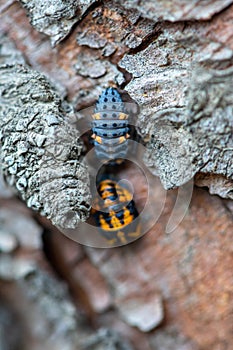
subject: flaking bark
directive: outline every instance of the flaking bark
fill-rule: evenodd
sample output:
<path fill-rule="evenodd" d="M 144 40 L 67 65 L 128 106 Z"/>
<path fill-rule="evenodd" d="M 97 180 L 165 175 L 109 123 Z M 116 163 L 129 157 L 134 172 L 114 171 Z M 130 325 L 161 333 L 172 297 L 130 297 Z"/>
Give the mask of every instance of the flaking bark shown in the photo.
<path fill-rule="evenodd" d="M 75 228 L 80 221 L 86 220 L 89 214 L 90 204 L 89 179 L 86 166 L 81 156 L 82 146 L 78 132 L 72 125 L 67 122 L 68 115 L 72 113 L 70 107 L 63 102 L 50 82 L 42 75 L 25 66 L 19 65 L 6 65 L 0 67 L 0 99 L 1 103 L 0 112 L 1 140 L 1 169 L 6 182 L 17 189 L 20 195 L 27 205 L 48 218 L 57 226 L 63 228 Z"/>

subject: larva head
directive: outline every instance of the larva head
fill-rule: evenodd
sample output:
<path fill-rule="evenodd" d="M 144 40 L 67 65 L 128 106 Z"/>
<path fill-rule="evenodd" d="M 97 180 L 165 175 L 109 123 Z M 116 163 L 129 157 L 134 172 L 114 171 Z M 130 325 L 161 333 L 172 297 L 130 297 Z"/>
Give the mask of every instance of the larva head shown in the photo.
<path fill-rule="evenodd" d="M 95 112 L 96 113 L 100 112 L 102 113 L 106 111 L 111 111 L 124 112 L 125 108 L 124 109 L 124 104 L 122 100 L 121 96 L 117 90 L 118 89 L 112 88 L 111 87 L 104 90 L 103 91 L 96 103 Z"/>

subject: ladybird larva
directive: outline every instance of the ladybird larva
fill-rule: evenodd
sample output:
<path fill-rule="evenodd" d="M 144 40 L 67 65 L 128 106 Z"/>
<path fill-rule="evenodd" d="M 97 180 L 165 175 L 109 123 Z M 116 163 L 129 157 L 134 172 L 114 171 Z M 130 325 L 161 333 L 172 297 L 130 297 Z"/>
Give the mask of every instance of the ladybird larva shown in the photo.
<path fill-rule="evenodd" d="M 97 186 L 97 190 L 100 196 L 100 198 L 95 198 L 93 203 L 92 214 L 95 220 L 101 234 L 108 242 L 110 245 L 121 244 L 126 244 L 140 236 L 141 232 L 138 220 L 134 221 L 139 215 L 134 202 L 131 197 L 131 193 L 125 188 L 121 186 L 115 181 L 111 179 L 102 179 Z M 102 201 L 100 201 L 101 197 Z"/>
<path fill-rule="evenodd" d="M 81 156 L 82 144 L 79 138 L 79 132 L 70 125 L 67 120 L 69 114 L 65 109 L 65 105 L 52 85 L 45 76 L 23 65 L 5 65 L 0 68 L 0 124 L 1 128 L 0 139 L 1 144 L 0 153 L 0 159 L 3 176 L 6 182 L 17 189 L 21 197 L 30 207 L 51 219 L 52 223 L 62 229 L 67 228 L 75 229 L 80 221 L 85 221 L 89 215 L 90 207 L 90 196 L 89 177 L 86 165 Z"/>
<path fill-rule="evenodd" d="M 119 163 L 119 160 L 126 157 L 128 150 L 129 127 L 128 120 L 128 115 L 125 110 L 125 107 L 120 94 L 115 88 L 107 88 L 102 93 L 96 103 L 94 114 L 92 116 L 93 119 L 92 124 L 92 138 L 94 139 L 95 151 L 97 158 L 101 160 Z"/>

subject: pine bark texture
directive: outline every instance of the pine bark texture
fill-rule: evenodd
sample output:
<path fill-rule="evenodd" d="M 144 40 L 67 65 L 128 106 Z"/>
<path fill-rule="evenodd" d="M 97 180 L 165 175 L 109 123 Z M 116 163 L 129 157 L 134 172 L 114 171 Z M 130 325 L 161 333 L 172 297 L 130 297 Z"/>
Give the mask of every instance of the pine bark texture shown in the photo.
<path fill-rule="evenodd" d="M 157 175 L 168 192 L 163 212 L 155 225 L 143 238 L 128 246 L 115 249 L 97 249 L 82 247 L 64 237 L 45 219 L 37 219 L 37 225 L 29 212 L 10 191 L 0 188 L 0 299 L 0 348 L 4 350 L 17 349 L 17 344 L 22 344 L 21 349 L 43 349 L 170 350 L 230 350 L 232 346 L 233 277 L 232 273 L 233 203 L 233 0 L 123 1 L 50 1 L 22 0 L 18 2 L 0 0 L 0 82 L 1 170 L 8 183 L 16 188 L 27 204 L 38 202 L 35 207 L 58 225 L 64 224 L 63 211 L 75 210 L 77 214 L 73 224 L 88 217 L 90 202 L 89 181 L 81 153 L 86 149 L 78 136 L 83 132 L 69 127 L 74 114 L 81 118 L 79 112 L 93 105 L 104 87 L 117 84 L 139 106 L 134 125 L 145 147 L 144 162 L 153 175 Z M 209 191 L 195 187 L 188 214 L 174 232 L 165 235 L 165 227 L 174 206 L 178 187 L 195 177 L 195 185 L 208 187 Z M 49 175 L 54 174 L 54 185 L 59 187 L 59 179 L 65 176 L 69 179 L 60 193 L 60 201 L 52 196 L 46 177 L 41 180 L 44 197 L 35 202 L 38 180 L 37 173 L 43 164 L 45 156 Z M 57 154 L 56 165 L 65 161 L 68 168 L 54 173 L 54 164 L 44 150 L 44 142 L 50 152 L 51 134 L 64 138 L 64 148 Z M 145 190 L 137 175 L 129 171 L 128 176 L 138 186 L 137 203 L 142 206 Z M 10 328 L 15 328 L 17 319 L 30 336 L 25 339 L 16 331 L 12 340 L 5 335 Z M 32 124 L 34 133 L 29 153 L 26 146 L 30 143 L 30 127 L 22 122 L 24 118 Z M 55 126 L 42 123 L 43 115 L 58 121 Z M 158 200 L 163 197 L 162 187 L 155 190 Z M 65 281 L 60 281 L 51 269 L 51 265 Z M 65 208 L 67 192 L 71 193 L 70 201 Z M 42 254 L 41 234 L 43 230 L 43 249 L 48 260 Z M 16 151 L 20 157 L 12 160 Z M 72 295 L 70 300 L 67 284 Z"/>

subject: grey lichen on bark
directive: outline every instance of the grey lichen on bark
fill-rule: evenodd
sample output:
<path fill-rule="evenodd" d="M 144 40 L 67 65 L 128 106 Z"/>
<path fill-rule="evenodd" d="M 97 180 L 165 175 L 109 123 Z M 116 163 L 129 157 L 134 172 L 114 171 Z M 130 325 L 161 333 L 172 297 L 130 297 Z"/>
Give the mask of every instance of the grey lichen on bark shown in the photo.
<path fill-rule="evenodd" d="M 187 91 L 187 108 L 184 110 L 168 109 L 156 114 L 158 119 L 154 121 L 149 132 L 150 136 L 145 157 L 145 161 L 154 173 L 157 172 L 166 188 L 172 188 L 182 184 L 191 179 L 196 173 L 201 172 L 203 176 L 198 175 L 197 185 L 211 186 L 211 193 L 220 195 L 225 198 L 233 198 L 232 192 L 233 188 L 233 106 L 232 102 L 233 98 L 233 69 L 219 70 L 199 69 L 194 70 L 190 85 Z M 181 119 L 179 113 L 183 114 Z"/>
<path fill-rule="evenodd" d="M 189 0 L 190 1 L 182 0 L 151 0 L 143 2 L 136 0 L 118 0 L 119 3 L 123 4 L 126 8 L 131 9 L 136 9 L 144 16 L 151 19 L 156 20 L 156 21 L 160 19 L 172 21 L 187 20 L 194 20 L 209 19 L 215 14 L 219 12 L 225 8 L 229 5 L 232 4 L 232 0 Z"/>
<path fill-rule="evenodd" d="M 206 174 L 210 173 L 223 176 L 229 179 L 233 180 L 233 67 L 223 70 L 198 70 L 194 72 L 193 83 L 188 92 L 187 124 L 186 125 L 188 131 L 192 134 L 199 151 L 196 159 L 197 169 L 198 171 Z M 232 194 L 229 190 L 229 198 L 233 198 Z M 233 184 L 231 190 L 233 189 Z"/>
<path fill-rule="evenodd" d="M 97 2 L 93 0 L 79 1 L 70 0 L 66 1 L 62 0 L 54 0 L 47 2 L 43 0 L 19 0 L 28 12 L 28 16 L 30 17 L 31 24 L 39 31 L 47 35 L 51 38 L 51 43 L 53 46 L 57 44 L 67 36 L 71 30 L 72 26 L 81 19 L 85 12 L 91 4 Z"/>
<path fill-rule="evenodd" d="M 165 188 L 170 189 L 181 185 L 189 180 L 198 172 L 208 173 L 218 176 L 224 176 L 227 180 L 227 190 L 224 186 L 225 182 L 218 182 L 222 189 L 216 188 L 215 193 L 220 194 L 224 197 L 232 198 L 233 179 L 232 166 L 232 156 L 233 94 L 232 96 L 233 78 L 232 67 L 232 63 L 233 51 L 228 47 L 207 37 L 199 37 L 197 24 L 187 24 L 184 30 L 183 24 L 167 24 L 156 40 L 151 43 L 147 48 L 134 54 L 126 54 L 120 62 L 120 66 L 132 74 L 132 79 L 125 88 L 140 106 L 140 112 L 137 122 L 137 129 L 147 143 L 147 149 L 144 160 L 146 164 L 154 174 L 159 175 Z"/>
<path fill-rule="evenodd" d="M 0 161 L 3 175 L 7 183 L 11 186 L 16 187 L 22 199 L 26 201 L 27 205 L 48 218 L 56 225 L 61 228 L 75 228 L 80 221 L 85 221 L 89 215 L 90 203 L 89 177 L 86 164 L 81 154 L 82 150 L 82 143 L 79 138 L 79 133 L 68 120 L 72 113 L 70 106 L 61 100 L 56 90 L 46 77 L 26 66 L 18 65 L 5 65 L 0 67 L 0 121 L 1 133 L 0 137 L 1 145 Z"/>

